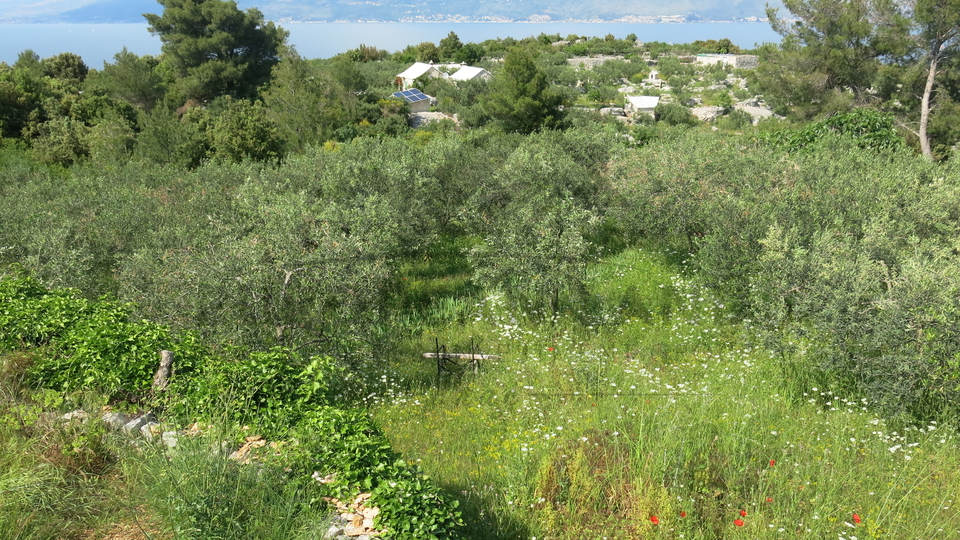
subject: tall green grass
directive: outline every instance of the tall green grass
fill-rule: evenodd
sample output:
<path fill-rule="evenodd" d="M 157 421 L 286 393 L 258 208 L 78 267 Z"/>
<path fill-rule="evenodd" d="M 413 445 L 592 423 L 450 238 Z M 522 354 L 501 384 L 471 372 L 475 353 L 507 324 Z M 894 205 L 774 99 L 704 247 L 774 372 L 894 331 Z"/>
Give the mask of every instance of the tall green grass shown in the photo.
<path fill-rule="evenodd" d="M 960 459 L 955 426 L 933 424 L 911 427 L 893 425 L 876 416 L 869 403 L 846 399 L 797 372 L 797 363 L 774 357 L 755 345 L 757 337 L 749 322 L 731 320 L 727 308 L 668 261 L 667 255 L 635 250 L 598 264 L 592 271 L 595 302 L 591 309 L 542 319 L 495 295 L 479 303 L 469 320 L 432 329 L 447 340 L 470 334 L 503 359 L 485 363 L 480 374 L 442 385 L 390 391 L 369 399 L 396 449 L 419 464 L 459 499 L 469 520 L 466 538 L 861 538 L 953 538 L 960 534 L 960 513 L 955 509 L 960 492 Z"/>
<path fill-rule="evenodd" d="M 114 450 L 104 439 L 104 430 L 93 424 L 62 420 L 64 401 L 54 393 L 33 392 L 24 386 L 22 369 L 30 363 L 30 357 L 22 354 L 0 355 L 0 538 L 20 540 L 48 540 L 77 538 L 86 531 L 93 530 L 123 512 L 123 505 L 115 498 L 105 495 L 105 490 L 119 492 L 123 489 L 114 476 L 116 462 Z"/>

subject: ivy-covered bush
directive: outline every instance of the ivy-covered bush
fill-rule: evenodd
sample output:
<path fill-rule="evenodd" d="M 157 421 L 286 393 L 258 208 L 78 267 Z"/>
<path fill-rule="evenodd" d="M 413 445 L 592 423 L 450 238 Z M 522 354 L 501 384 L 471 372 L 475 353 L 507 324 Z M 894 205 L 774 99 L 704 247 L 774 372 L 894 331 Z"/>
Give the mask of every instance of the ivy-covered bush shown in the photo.
<path fill-rule="evenodd" d="M 434 483 L 415 466 L 408 464 L 393 450 L 387 437 L 364 411 L 321 407 L 306 414 L 294 431 L 293 443 L 281 453 L 284 465 L 303 475 L 330 479 L 328 483 L 320 483 L 324 495 L 346 499 L 360 492 L 370 493 L 369 505 L 381 510 L 375 526 L 387 532 L 381 537 L 409 540 L 434 540 L 456 537 L 455 532 L 462 524 L 456 501 L 445 497 Z"/>
<path fill-rule="evenodd" d="M 276 347 L 266 351 L 252 352 L 237 348 L 219 356 L 209 356 L 189 377 L 175 377 L 167 394 L 167 414 L 184 422 L 198 420 L 217 423 L 230 432 L 239 433 L 242 425 L 254 426 L 259 434 L 272 438 L 283 436 L 308 412 L 327 403 L 327 393 L 332 374 L 337 372 L 334 360 L 328 357 L 316 357 L 304 358 L 288 348 Z"/>
<path fill-rule="evenodd" d="M 35 385 L 66 392 L 82 389 L 98 390 L 108 397 L 119 393 L 142 394 L 149 390 L 161 350 L 173 350 L 178 358 L 177 368 L 186 375 L 194 366 L 200 353 L 200 346 L 189 337 L 175 341 L 165 327 L 148 321 L 132 321 L 129 317 L 131 306 L 107 300 L 91 301 L 79 297 L 77 291 L 68 289 L 49 291 L 31 277 L 0 275 L 0 351 L 44 347 L 45 354 L 37 355 L 35 363 L 28 369 L 28 377 Z"/>

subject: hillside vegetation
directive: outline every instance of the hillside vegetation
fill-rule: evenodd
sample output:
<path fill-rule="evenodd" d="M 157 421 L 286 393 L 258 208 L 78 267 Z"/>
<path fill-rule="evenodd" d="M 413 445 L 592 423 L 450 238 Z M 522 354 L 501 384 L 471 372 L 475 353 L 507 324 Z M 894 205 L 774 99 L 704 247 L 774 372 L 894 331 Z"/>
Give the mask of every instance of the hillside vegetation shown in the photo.
<path fill-rule="evenodd" d="M 858 96 L 837 90 L 818 112 L 782 109 L 793 120 L 753 123 L 730 110 L 712 125 L 697 121 L 681 103 L 693 97 L 726 105 L 752 85 L 725 86 L 731 72 L 661 57 L 674 102 L 632 122 L 592 113 L 624 84 L 644 81 L 649 67 L 632 39 L 594 39 L 555 45 L 558 36 L 463 45 L 451 38 L 396 54 L 364 48 L 325 62 L 267 53 L 251 77 L 229 56 L 217 65 L 119 55 L 117 64 L 92 74 L 68 55 L 41 61 L 27 54 L 0 75 L 4 141 L 0 151 L 0 471 L 0 536 L 19 539 L 324 538 L 348 505 L 386 538 L 562 539 L 953 538 L 960 536 L 958 418 L 960 399 L 960 171 L 947 150 L 929 159 L 900 128 L 903 118 L 853 103 Z M 433 80 L 440 106 L 460 119 L 410 129 L 404 105 L 383 98 L 404 55 L 452 56 L 479 53 L 500 80 L 458 87 Z M 568 65 L 569 45 L 584 54 L 630 48 L 625 58 L 590 69 Z M 141 438 L 110 427 L 110 419 L 150 411 L 158 422 Z M 492 355 L 475 364 L 440 364 L 422 355 L 439 350 Z M 644 44 L 648 56 L 719 47 L 717 42 L 678 46 Z M 154 383 L 161 349 L 176 355 L 169 383 Z"/>

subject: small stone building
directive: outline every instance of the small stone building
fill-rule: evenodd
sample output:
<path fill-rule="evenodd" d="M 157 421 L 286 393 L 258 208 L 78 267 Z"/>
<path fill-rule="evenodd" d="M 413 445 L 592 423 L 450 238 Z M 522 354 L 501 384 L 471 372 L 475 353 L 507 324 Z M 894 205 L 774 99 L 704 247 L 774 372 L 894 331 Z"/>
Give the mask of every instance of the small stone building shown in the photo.
<path fill-rule="evenodd" d="M 758 56 L 754 55 L 718 54 L 698 54 L 696 57 L 696 63 L 703 65 L 726 64 L 734 68 L 753 69 L 757 67 L 758 63 Z"/>
<path fill-rule="evenodd" d="M 409 106 L 410 112 L 413 113 L 427 112 L 430 108 L 432 97 L 423 93 L 419 90 L 415 88 L 411 88 L 392 94 L 393 97 L 404 100 Z"/>
<path fill-rule="evenodd" d="M 642 114 L 654 115 L 654 111 L 660 100 L 660 96 L 626 96 L 624 111 L 628 116 L 632 116 Z"/>

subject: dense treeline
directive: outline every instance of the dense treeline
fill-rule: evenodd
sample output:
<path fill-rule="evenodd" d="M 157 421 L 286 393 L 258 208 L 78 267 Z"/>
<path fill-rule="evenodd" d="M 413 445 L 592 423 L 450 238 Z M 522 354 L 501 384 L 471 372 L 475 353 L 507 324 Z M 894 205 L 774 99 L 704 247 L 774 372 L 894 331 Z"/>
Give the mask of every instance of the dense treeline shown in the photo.
<path fill-rule="evenodd" d="M 246 343 L 326 346 L 348 340 L 370 343 L 390 314 L 382 307 L 395 281 L 398 261 L 430 253 L 444 238 L 466 237 L 477 247 L 473 260 L 480 264 L 490 246 L 508 240 L 523 250 L 511 264 L 520 264 L 530 249 L 549 259 L 557 249 L 573 259 L 564 270 L 552 269 L 549 283 L 530 285 L 557 295 L 561 289 L 577 286 L 574 277 L 590 254 L 583 241 L 602 214 L 603 170 L 612 153 L 624 144 L 602 131 L 568 130 L 525 137 L 494 132 L 401 139 L 362 138 L 351 144 L 313 151 L 276 168 L 210 163 L 193 171 L 132 165 L 108 172 L 77 168 L 64 177 L 12 156 L 3 162 L 3 198 L 14 203 L 3 208 L 3 260 L 30 268 L 51 285 L 77 287 L 91 296 L 113 293 L 138 304 L 143 316 L 185 328 L 198 328 L 211 339 Z M 523 272 L 503 269 L 504 256 L 491 254 L 485 279 L 494 285 L 518 279 Z M 540 240 L 536 219 L 552 214 L 557 237 Z"/>
<path fill-rule="evenodd" d="M 625 139 L 602 130 L 581 128 L 523 136 L 488 130 L 412 138 L 366 138 L 292 158 L 279 167 L 209 163 L 189 172 L 175 168 L 130 166 L 107 172 L 77 167 L 67 175 L 55 174 L 9 151 L 3 165 L 3 262 L 21 264 L 52 285 L 78 287 L 92 297 L 109 293 L 137 304 L 137 315 L 198 332 L 206 340 L 362 357 L 405 335 L 402 313 L 410 307 L 399 283 L 408 261 L 445 255 L 469 264 L 477 287 L 508 290 L 514 299 L 552 313 L 587 301 L 582 284 L 587 263 L 636 242 L 667 242 L 691 253 L 699 275 L 734 305 L 741 316 L 755 319 L 770 331 L 769 344 L 799 371 L 861 393 L 892 414 L 924 418 L 948 412 L 956 401 L 956 291 L 957 175 L 953 167 L 918 160 L 909 149 L 876 145 L 873 138 L 813 130 L 803 142 L 681 133 L 636 151 Z"/>
<path fill-rule="evenodd" d="M 825 385 L 835 384 L 861 395 L 891 414 L 921 418 L 939 415 L 955 407 L 957 391 L 957 282 L 958 176 L 954 166 L 942 167 L 920 161 L 907 149 L 875 151 L 858 147 L 855 140 L 830 137 L 800 151 L 784 152 L 778 148 L 710 137 L 694 137 L 676 145 L 649 147 L 622 163 L 623 176 L 618 180 L 619 212 L 629 230 L 645 235 L 670 235 L 687 245 L 699 274 L 737 307 L 737 311 L 771 332 L 765 344 L 778 351 L 794 373 Z"/>

